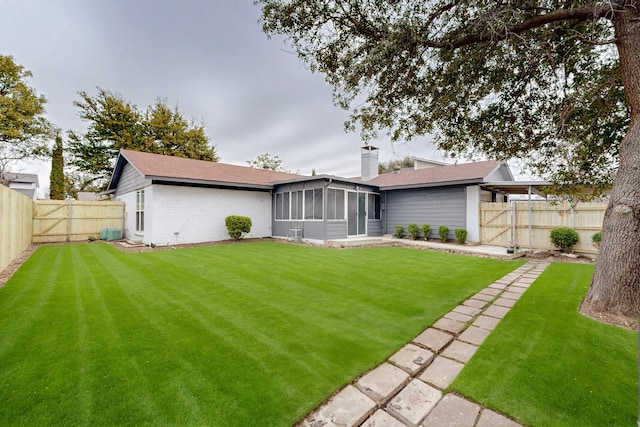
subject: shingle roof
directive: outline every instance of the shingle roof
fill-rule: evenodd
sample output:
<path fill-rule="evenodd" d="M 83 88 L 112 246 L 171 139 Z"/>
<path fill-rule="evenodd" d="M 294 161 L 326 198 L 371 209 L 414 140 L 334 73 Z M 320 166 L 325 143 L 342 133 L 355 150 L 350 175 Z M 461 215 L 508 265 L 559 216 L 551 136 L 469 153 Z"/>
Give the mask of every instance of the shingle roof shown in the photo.
<path fill-rule="evenodd" d="M 196 182 L 207 182 L 240 186 L 245 185 L 270 187 L 273 182 L 289 179 L 300 176 L 294 174 L 253 168 L 206 161 L 127 150 L 121 150 L 120 155 L 148 178 L 168 179 L 173 181 Z"/>
<path fill-rule="evenodd" d="M 409 170 L 402 170 L 398 173 L 392 172 L 380 175 L 368 182 L 379 186 L 386 189 L 394 187 L 406 187 L 419 186 L 427 184 L 449 184 L 457 182 L 467 182 L 471 181 L 482 180 L 502 164 L 498 161 L 483 161 L 472 163 L 438 166 L 423 169 Z"/>

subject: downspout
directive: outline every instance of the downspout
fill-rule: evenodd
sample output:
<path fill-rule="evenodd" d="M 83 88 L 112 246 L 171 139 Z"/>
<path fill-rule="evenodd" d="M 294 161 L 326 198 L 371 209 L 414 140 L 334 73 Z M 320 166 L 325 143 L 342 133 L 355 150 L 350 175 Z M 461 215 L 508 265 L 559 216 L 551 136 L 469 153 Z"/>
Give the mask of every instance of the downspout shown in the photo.
<path fill-rule="evenodd" d="M 529 251 L 532 251 L 532 199 L 531 201 L 532 193 L 532 189 L 530 184 L 528 187 L 528 221 L 529 243 Z"/>

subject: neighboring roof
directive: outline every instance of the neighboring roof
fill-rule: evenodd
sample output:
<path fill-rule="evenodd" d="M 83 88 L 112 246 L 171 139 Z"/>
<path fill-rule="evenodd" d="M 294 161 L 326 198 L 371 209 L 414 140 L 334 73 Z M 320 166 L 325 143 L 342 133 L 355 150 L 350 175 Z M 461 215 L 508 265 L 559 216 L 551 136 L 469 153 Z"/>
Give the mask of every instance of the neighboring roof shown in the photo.
<path fill-rule="evenodd" d="M 542 197 L 545 197 L 542 190 L 551 184 L 546 181 L 501 181 L 499 182 L 489 182 L 482 184 L 482 188 L 506 194 L 527 194 L 531 193 Z"/>
<path fill-rule="evenodd" d="M 503 165 L 500 161 L 482 161 L 480 162 L 452 165 L 435 166 L 430 168 L 410 170 L 402 170 L 398 173 L 390 172 L 379 176 L 367 182 L 376 185 L 385 190 L 403 188 L 414 188 L 430 186 L 481 183 L 486 180 L 484 179 Z"/>
<path fill-rule="evenodd" d="M 208 161 L 169 156 L 128 150 L 121 150 L 109 185 L 107 190 L 115 190 L 125 164 L 129 163 L 139 171 L 145 178 L 157 181 L 234 187 L 239 188 L 271 189 L 274 182 L 292 179 L 300 176 L 295 174 L 265 170 Z"/>
<path fill-rule="evenodd" d="M 38 174 L 18 173 L 4 172 L 6 173 L 2 174 L 4 179 L 11 182 L 22 183 L 27 183 L 36 184 L 36 188 L 39 188 L 39 183 Z"/>

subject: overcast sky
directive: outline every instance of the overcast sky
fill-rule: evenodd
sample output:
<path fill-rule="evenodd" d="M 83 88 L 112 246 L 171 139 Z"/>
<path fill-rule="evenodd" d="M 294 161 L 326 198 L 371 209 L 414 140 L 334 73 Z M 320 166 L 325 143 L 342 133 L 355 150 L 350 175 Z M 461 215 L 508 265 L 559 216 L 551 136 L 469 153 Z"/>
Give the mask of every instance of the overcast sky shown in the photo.
<path fill-rule="evenodd" d="M 47 118 L 64 130 L 82 131 L 86 128 L 72 102 L 79 99 L 78 90 L 94 95 L 99 87 L 121 95 L 144 110 L 158 98 L 166 99 L 169 106 L 177 105 L 183 116 L 204 122 L 211 142 L 215 145 L 222 162 L 241 165 L 263 153 L 278 155 L 287 169 L 309 175 L 313 167 L 319 174 L 359 176 L 361 142 L 358 134 L 343 132 L 343 124 L 349 113 L 333 105 L 330 88 L 321 75 L 311 73 L 281 39 L 267 39 L 257 22 L 261 11 L 251 0 L 183 0 L 179 1 L 145 0 L 126 1 L 48 0 L 1 0 L 0 5 L 0 53 L 13 56 L 17 63 L 33 72 L 29 84 L 47 98 Z M 440 160 L 444 159 L 426 139 L 393 146 L 387 138 L 372 143 L 380 148 L 380 159 L 384 161 L 409 155 Z M 48 187 L 48 170 L 41 173 L 41 186 Z M 36 165 L 21 166 L 22 172 L 30 172 Z"/>

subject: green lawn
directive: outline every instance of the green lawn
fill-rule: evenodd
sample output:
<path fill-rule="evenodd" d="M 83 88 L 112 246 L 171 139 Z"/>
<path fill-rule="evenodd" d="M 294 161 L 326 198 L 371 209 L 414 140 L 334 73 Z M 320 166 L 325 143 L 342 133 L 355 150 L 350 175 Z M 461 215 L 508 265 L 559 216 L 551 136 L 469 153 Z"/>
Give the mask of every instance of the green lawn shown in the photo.
<path fill-rule="evenodd" d="M 551 264 L 501 322 L 465 367 L 451 388 L 477 401 L 512 416 L 523 423 L 534 426 L 636 426 L 638 418 L 638 333 L 597 322 L 581 315 L 577 310 L 588 287 L 593 270 L 591 265 Z"/>
<path fill-rule="evenodd" d="M 381 248 L 338 250 L 264 242 L 205 247 L 136 254 L 125 254 L 103 243 L 40 247 L 0 291 L 0 425 L 169 425 L 173 424 L 286 426 L 294 423 L 341 386 L 382 361 L 457 304 L 505 274 L 521 265 L 522 261 L 511 262 L 400 248 Z"/>

